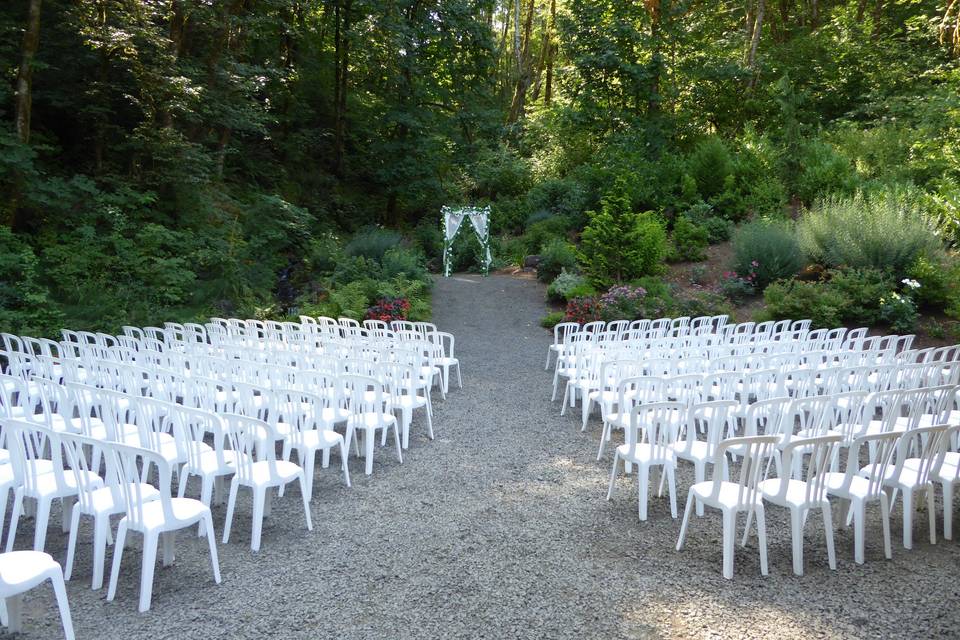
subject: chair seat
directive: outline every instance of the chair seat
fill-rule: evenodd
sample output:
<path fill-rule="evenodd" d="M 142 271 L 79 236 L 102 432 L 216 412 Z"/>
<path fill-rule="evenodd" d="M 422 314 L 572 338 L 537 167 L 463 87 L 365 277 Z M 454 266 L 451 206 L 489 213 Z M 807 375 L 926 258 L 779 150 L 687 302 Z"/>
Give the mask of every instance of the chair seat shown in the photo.
<path fill-rule="evenodd" d="M 21 550 L 4 553 L 0 556 L 0 591 L 17 591 L 46 579 L 47 572 L 54 570 L 60 571 L 60 565 L 48 554 L 43 552 L 30 550 Z"/>
<path fill-rule="evenodd" d="M 843 487 L 846 477 L 846 473 L 836 472 L 825 473 L 825 484 L 828 494 L 834 495 L 848 499 L 852 498 L 861 499 L 868 497 L 870 484 L 867 478 L 860 476 L 854 476 L 851 480 L 850 486 L 845 489 Z"/>
<path fill-rule="evenodd" d="M 711 460 L 716 452 L 716 445 L 700 440 L 688 441 L 674 443 L 672 447 L 679 458 L 690 460 Z"/>
<path fill-rule="evenodd" d="M 74 473 L 66 470 L 63 475 L 63 485 L 58 485 L 56 474 L 47 471 L 38 474 L 35 479 L 32 490 L 28 491 L 24 485 L 25 495 L 32 497 L 63 497 L 77 494 L 77 481 Z M 100 487 L 103 483 L 101 478 L 95 473 L 91 471 L 84 471 L 91 486 Z"/>
<path fill-rule="evenodd" d="M 694 484 L 690 489 L 698 499 L 717 508 L 728 509 L 745 509 L 751 507 L 751 502 L 745 500 L 747 494 L 739 484 L 726 481 L 720 481 L 720 486 L 716 498 L 712 497 L 716 481 L 706 481 Z M 756 492 L 752 501 L 753 505 L 762 506 L 761 494 Z"/>
<path fill-rule="evenodd" d="M 115 497 L 115 493 L 116 489 L 107 486 L 94 490 L 89 495 L 91 503 L 89 510 L 85 509 L 84 512 L 94 514 L 107 514 L 124 513 L 125 507 L 122 496 Z M 158 499 L 160 495 L 158 490 L 150 484 L 139 483 L 142 500 L 146 502 Z M 134 491 L 133 484 L 131 483 L 131 491 Z"/>
<path fill-rule="evenodd" d="M 170 501 L 174 522 L 168 522 L 165 517 L 162 500 L 152 500 L 142 506 L 143 519 L 141 524 L 135 527 L 128 517 L 123 518 L 130 528 L 134 528 L 138 530 L 172 530 L 187 526 L 200 520 L 209 509 L 200 501 L 195 499 L 172 497 Z"/>
<path fill-rule="evenodd" d="M 278 460 L 272 463 L 275 467 L 276 475 L 272 475 L 270 467 L 271 461 L 263 460 L 252 463 L 250 471 L 250 475 L 243 478 L 235 475 L 235 479 L 245 485 L 264 486 L 271 486 L 279 484 L 284 484 L 295 478 L 301 473 L 301 469 L 297 464 L 288 461 Z"/>
<path fill-rule="evenodd" d="M 352 415 L 348 417 L 347 422 L 348 427 L 368 429 L 384 428 L 390 426 L 396 422 L 396 418 L 392 414 L 386 413 L 365 413 L 357 415 Z"/>
<path fill-rule="evenodd" d="M 806 482 L 800 480 L 790 479 L 773 478 L 762 481 L 757 486 L 763 494 L 764 498 L 785 506 L 797 507 L 814 502 L 822 504 L 829 504 L 825 493 L 818 498 L 814 496 L 808 499 Z M 783 487 L 783 482 L 787 483 L 786 493 L 781 499 L 779 495 Z"/>
<path fill-rule="evenodd" d="M 294 443 L 294 447 L 303 447 L 309 449 L 326 449 L 343 442 L 343 436 L 337 432 L 327 429 L 312 429 L 301 432 L 298 439 Z"/>
<path fill-rule="evenodd" d="M 233 473 L 237 465 L 237 461 L 242 454 L 231 450 L 224 450 L 222 453 L 222 465 L 215 449 L 207 447 L 207 450 L 202 451 L 199 456 L 195 456 L 195 463 L 188 463 L 185 468 L 188 473 L 195 475 L 227 475 Z"/>
<path fill-rule="evenodd" d="M 647 443 L 632 444 L 622 444 L 617 447 L 617 452 L 620 458 L 629 462 L 646 465 L 651 464 L 660 464 L 675 463 L 676 457 L 675 453 L 672 448 L 661 446 L 653 446 Z"/>

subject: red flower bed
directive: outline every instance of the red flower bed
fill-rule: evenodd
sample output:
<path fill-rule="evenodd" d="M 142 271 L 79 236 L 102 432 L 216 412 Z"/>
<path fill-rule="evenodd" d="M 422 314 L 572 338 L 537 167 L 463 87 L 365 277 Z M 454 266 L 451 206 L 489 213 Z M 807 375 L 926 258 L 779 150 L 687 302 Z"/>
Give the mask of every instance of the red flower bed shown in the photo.
<path fill-rule="evenodd" d="M 410 302 L 405 298 L 380 298 L 374 305 L 368 308 L 363 319 L 377 320 L 388 322 L 395 320 L 406 320 L 410 309 Z"/>

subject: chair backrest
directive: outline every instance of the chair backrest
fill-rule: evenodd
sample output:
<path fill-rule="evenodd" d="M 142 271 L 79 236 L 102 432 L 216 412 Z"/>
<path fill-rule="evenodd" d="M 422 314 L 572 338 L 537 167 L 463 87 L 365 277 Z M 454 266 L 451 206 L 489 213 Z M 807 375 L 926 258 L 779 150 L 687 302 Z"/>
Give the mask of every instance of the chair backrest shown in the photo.
<path fill-rule="evenodd" d="M 145 501 L 144 496 L 146 480 L 150 477 L 150 468 L 155 467 L 160 500 L 165 522 L 175 520 L 172 504 L 171 483 L 171 467 L 164 457 L 155 451 L 114 442 L 101 443 L 105 457 L 110 457 L 117 475 L 117 485 L 125 507 L 128 526 L 135 530 L 143 530 L 146 526 L 144 510 Z"/>
<path fill-rule="evenodd" d="M 951 425 L 935 425 L 931 426 L 912 428 L 903 433 L 897 445 L 896 462 L 892 472 L 890 472 L 890 479 L 895 480 L 900 478 L 905 461 L 911 459 L 917 462 L 913 470 L 917 474 L 915 479 L 917 485 L 924 485 L 930 482 L 931 473 L 940 467 L 945 454 L 949 447 L 949 436 L 952 431 Z"/>
<path fill-rule="evenodd" d="M 4 420 L 3 424 L 7 447 L 11 453 L 11 462 L 16 480 L 22 485 L 27 495 L 37 495 L 40 476 L 52 473 L 57 488 L 62 490 L 66 485 L 64 467 L 59 435 L 48 427 L 22 420 Z M 49 465 L 41 463 L 51 461 Z M 45 457 L 49 452 L 50 458 Z"/>
<path fill-rule="evenodd" d="M 807 463 L 797 479 L 805 481 L 804 492 L 804 501 L 808 503 L 823 502 L 826 498 L 826 474 L 830 472 L 837 447 L 842 440 L 841 435 L 820 436 L 794 439 L 781 450 L 781 467 L 784 480 L 790 479 L 791 469 L 800 468 L 799 463 L 806 458 Z M 781 501 L 785 499 L 790 483 L 781 481 L 778 497 Z"/>
<path fill-rule="evenodd" d="M 770 458 L 774 455 L 774 450 L 777 440 L 776 436 L 763 435 L 732 438 L 722 441 L 717 448 L 713 459 L 714 477 L 711 499 L 716 500 L 719 496 L 725 475 L 722 470 L 728 470 L 728 453 L 732 448 L 741 459 L 738 477 L 734 481 L 732 473 L 728 475 L 738 488 L 737 505 L 753 505 L 758 499 L 758 484 L 766 478 Z"/>
<path fill-rule="evenodd" d="M 61 445 L 65 460 L 69 469 L 66 473 L 72 474 L 78 491 L 77 499 L 83 511 L 90 513 L 94 511 L 93 492 L 102 486 L 96 480 L 99 470 L 93 468 L 88 459 L 85 448 L 92 451 L 101 447 L 102 441 L 82 435 L 70 433 L 60 433 L 58 438 Z M 117 503 L 123 498 L 118 483 L 112 456 L 105 456 L 106 472 L 105 477 L 107 486 L 111 487 L 114 494 L 114 498 Z"/>
<path fill-rule="evenodd" d="M 630 423 L 625 432 L 625 442 L 630 449 L 642 444 L 649 445 L 651 457 L 655 459 L 666 459 L 670 451 L 669 447 L 677 440 L 677 432 L 686 412 L 687 408 L 685 404 L 678 402 L 654 402 L 635 405 L 630 412 Z"/>
<path fill-rule="evenodd" d="M 702 432 L 706 443 L 711 446 L 717 446 L 732 433 L 736 424 L 736 417 L 735 412 L 739 405 L 736 400 L 712 400 L 691 405 L 686 415 L 686 419 L 679 430 L 678 437 L 679 441 L 686 443 L 685 450 L 690 451 L 694 442 L 698 440 L 698 434 Z"/>
<path fill-rule="evenodd" d="M 340 376 L 343 391 L 347 401 L 347 406 L 352 416 L 361 416 L 367 414 L 384 414 L 386 410 L 383 388 L 383 384 L 375 377 L 350 374 Z"/>
<path fill-rule="evenodd" d="M 277 477 L 276 456 L 273 443 L 277 440 L 277 434 L 270 424 L 262 420 L 237 414 L 223 414 L 223 418 L 226 424 L 230 447 L 237 455 L 236 476 L 243 484 L 251 484 L 253 477 L 255 462 L 266 462 L 268 471 L 271 478 Z"/>

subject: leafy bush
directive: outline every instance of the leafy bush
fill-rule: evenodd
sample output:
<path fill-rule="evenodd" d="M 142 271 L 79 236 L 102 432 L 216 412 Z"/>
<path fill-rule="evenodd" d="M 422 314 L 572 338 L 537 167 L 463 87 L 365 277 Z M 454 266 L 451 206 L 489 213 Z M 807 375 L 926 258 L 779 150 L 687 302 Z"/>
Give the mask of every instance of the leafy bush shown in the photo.
<path fill-rule="evenodd" d="M 800 281 L 774 282 L 764 290 L 764 298 L 766 305 L 766 315 L 771 319 L 810 319 L 812 328 L 834 328 L 842 325 L 843 309 L 846 301 L 838 291 L 821 283 L 813 283 Z"/>
<path fill-rule="evenodd" d="M 729 301 L 723 295 L 707 290 L 699 290 L 685 293 L 677 298 L 675 311 L 678 315 L 694 317 L 701 316 L 709 316 L 725 314 L 730 315 L 732 311 Z"/>
<path fill-rule="evenodd" d="M 548 218 L 539 220 L 530 224 L 523 236 L 526 248 L 528 254 L 538 254 L 546 244 L 557 239 L 565 239 L 572 226 L 572 219 L 565 216 L 549 216 Z"/>
<path fill-rule="evenodd" d="M 0 326 L 7 332 L 41 337 L 54 336 L 63 326 L 63 315 L 50 299 L 48 290 L 38 282 L 37 271 L 37 259 L 31 247 L 3 225 L 0 229 Z"/>
<path fill-rule="evenodd" d="M 549 300 L 556 301 L 566 301 L 573 297 L 580 297 L 593 294 L 595 293 L 587 281 L 581 275 L 569 272 L 564 269 L 553 281 L 547 288 L 547 296 Z"/>
<path fill-rule="evenodd" d="M 575 217 L 581 216 L 587 205 L 588 199 L 587 191 L 583 184 L 572 178 L 567 177 L 563 178 L 548 178 L 538 183 L 527 192 L 526 201 L 529 209 L 535 211 L 546 211 L 556 215 Z"/>
<path fill-rule="evenodd" d="M 712 206 L 704 202 L 700 202 L 690 207 L 683 215 L 690 222 L 706 231 L 709 244 L 716 244 L 725 241 L 729 239 L 734 228 L 734 223 L 728 219 L 715 214 Z"/>
<path fill-rule="evenodd" d="M 734 261 L 733 266 L 736 272 L 742 274 L 755 273 L 754 285 L 761 289 L 778 279 L 793 277 L 803 266 L 803 259 L 797 237 L 791 224 L 766 220 L 761 220 L 743 225 L 736 232 L 733 238 Z"/>
<path fill-rule="evenodd" d="M 443 234 L 437 223 L 428 216 L 421 219 L 413 231 L 413 242 L 423 253 L 428 259 L 435 260 L 442 260 L 443 244 Z"/>
<path fill-rule="evenodd" d="M 569 243 L 561 239 L 556 239 L 551 241 L 542 248 L 540 255 L 541 260 L 537 267 L 537 278 L 543 282 L 549 282 L 556 278 L 563 270 L 574 270 L 577 265 L 577 256 L 576 249 Z"/>
<path fill-rule="evenodd" d="M 796 194 L 802 202 L 809 203 L 820 197 L 830 194 L 846 194 L 852 192 L 856 184 L 856 177 L 851 162 L 827 143 L 819 140 L 812 140 L 802 146 L 800 152 L 799 174 L 796 176 L 795 187 Z"/>
<path fill-rule="evenodd" d="M 354 257 L 362 257 L 380 262 L 388 250 L 398 245 L 402 239 L 398 232 L 377 227 L 368 227 L 357 232 L 345 246 L 344 251 L 347 256 Z"/>
<path fill-rule="evenodd" d="M 860 325 L 872 325 L 879 321 L 879 302 L 882 297 L 894 289 L 895 285 L 888 275 L 883 272 L 873 269 L 850 269 L 830 272 L 830 279 L 826 285 L 831 289 L 837 292 L 845 302 L 843 307 L 841 317 L 845 323 Z"/>
<path fill-rule="evenodd" d="M 329 299 L 335 306 L 337 315 L 358 320 L 362 320 L 373 299 L 371 288 L 371 281 L 360 280 L 349 283 L 330 292 Z"/>
<path fill-rule="evenodd" d="M 728 177 L 734 174 L 734 164 L 730 153 L 723 141 L 716 137 L 710 137 L 700 142 L 687 160 L 687 169 L 689 174 L 695 181 L 699 195 L 706 200 L 718 195 L 725 190 Z"/>
<path fill-rule="evenodd" d="M 423 257 L 419 252 L 401 247 L 394 247 L 384 253 L 381 264 L 381 277 L 385 279 L 391 279 L 401 276 L 411 280 L 418 280 L 427 284 L 431 284 L 432 280 L 424 265 Z"/>
<path fill-rule="evenodd" d="M 528 254 L 526 240 L 521 236 L 499 236 L 491 239 L 491 250 L 495 258 L 503 264 L 509 264 L 518 265 L 522 264 L 524 257 Z"/>
<path fill-rule="evenodd" d="M 757 288 L 755 284 L 756 275 L 753 270 L 745 274 L 740 274 L 736 272 L 724 272 L 722 279 L 720 281 L 719 288 L 722 294 L 735 305 L 740 305 L 744 303 L 748 297 L 755 295 L 757 292 Z"/>
<path fill-rule="evenodd" d="M 505 145 L 501 145 L 493 149 L 487 149 L 480 151 L 474 164 L 470 167 L 469 172 L 474 182 L 473 195 L 482 198 L 496 199 L 504 197 L 518 196 L 525 193 L 530 188 L 532 177 L 529 163 L 518 155 L 515 151 Z"/>
<path fill-rule="evenodd" d="M 709 236 L 707 230 L 692 223 L 684 216 L 678 216 L 675 221 L 672 237 L 672 250 L 669 258 L 675 261 L 702 261 L 706 255 L 705 250 L 709 243 Z"/>
<path fill-rule="evenodd" d="M 559 323 L 564 321 L 566 313 L 562 311 L 558 311 L 549 313 L 540 320 L 540 326 L 548 329 L 552 329 Z"/>
<path fill-rule="evenodd" d="M 590 220 L 582 235 L 579 258 L 585 272 L 596 286 L 602 287 L 658 272 L 662 268 L 661 263 L 667 252 L 666 232 L 660 221 L 651 213 L 634 213 L 621 181 L 615 192 L 603 198 L 600 212 L 587 212 Z"/>
<path fill-rule="evenodd" d="M 920 256 L 907 271 L 907 278 L 917 281 L 920 285 L 915 291 L 913 296 L 918 306 L 933 310 L 942 310 L 955 298 L 960 294 L 960 264 L 955 260 L 949 260 L 945 257 L 935 258 Z"/>
<path fill-rule="evenodd" d="M 815 207 L 803 215 L 798 224 L 798 235 L 803 250 L 810 260 L 832 267 L 862 267 L 888 271 L 899 281 L 921 256 L 937 255 L 941 250 L 940 242 L 934 234 L 931 222 L 922 212 L 917 197 L 905 192 L 883 191 L 869 196 L 859 193 L 851 198 L 834 197 L 819 201 Z"/>
<path fill-rule="evenodd" d="M 880 299 L 879 315 L 881 320 L 887 324 L 894 333 L 907 334 L 914 331 L 918 317 L 916 305 L 910 296 L 893 292 Z"/>
<path fill-rule="evenodd" d="M 331 277 L 332 284 L 337 285 L 345 285 L 348 283 L 368 278 L 375 279 L 381 279 L 381 268 L 379 263 L 372 259 L 357 256 L 355 257 L 346 257 L 339 261 L 336 266 Z"/>

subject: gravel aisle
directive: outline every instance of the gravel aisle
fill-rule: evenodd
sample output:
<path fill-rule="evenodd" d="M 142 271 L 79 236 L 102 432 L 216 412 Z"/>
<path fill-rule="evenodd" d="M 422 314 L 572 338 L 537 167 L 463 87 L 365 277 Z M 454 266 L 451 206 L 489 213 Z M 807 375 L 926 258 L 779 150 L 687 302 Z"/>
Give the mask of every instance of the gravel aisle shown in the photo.
<path fill-rule="evenodd" d="M 542 369 L 549 335 L 536 324 L 544 309 L 540 284 L 509 277 L 459 276 L 437 282 L 434 305 L 436 324 L 456 335 L 466 388 L 436 402 L 434 442 L 426 440 L 423 419 L 415 420 L 403 465 L 398 465 L 389 448 L 377 450 L 374 474 L 366 479 L 359 460 L 351 459 L 354 488 L 342 488 L 335 468 L 317 472 L 312 507 L 314 532 L 305 532 L 298 489 L 273 502 L 273 515 L 265 521 L 261 552 L 249 551 L 250 498 L 241 494 L 230 544 L 219 546 L 223 585 L 213 585 L 202 540 L 180 534 L 175 565 L 156 569 L 152 611 L 138 615 L 139 541 L 126 552 L 116 602 L 89 589 L 91 529 L 82 524 L 75 575 L 68 588 L 78 638 L 427 638 L 866 637 L 955 637 L 960 624 L 957 543 L 942 541 L 930 547 L 923 511 L 919 514 L 913 552 L 902 549 L 898 504 L 893 520 L 894 561 L 883 560 L 878 514 L 869 514 L 865 566 L 854 565 L 852 532 L 837 531 L 838 572 L 828 571 L 820 516 L 808 519 L 804 578 L 791 573 L 789 525 L 782 511 L 772 507 L 767 514 L 771 575 L 761 579 L 755 544 L 737 552 L 734 581 L 721 579 L 720 519 L 713 513 L 693 522 L 685 551 L 673 551 L 680 522 L 671 519 L 666 499 L 651 498 L 647 523 L 636 521 L 636 482 L 621 476 L 613 502 L 603 501 L 609 461 L 595 462 L 600 427 L 595 419 L 588 434 L 579 433 L 579 413 L 559 418 L 559 404 L 549 402 L 549 374 Z M 57 638 L 60 632 L 49 589 L 40 587 L 24 603 L 24 638 Z M 681 465 L 678 482 L 680 512 L 693 474 L 690 465 Z M 47 549 L 62 560 L 66 539 L 51 525 Z M 26 522 L 18 539 L 20 549 L 32 538 L 32 521 Z M 215 526 L 221 533 L 225 509 L 214 507 Z"/>

